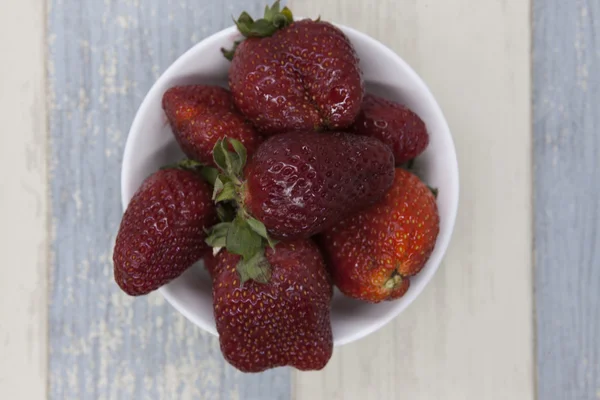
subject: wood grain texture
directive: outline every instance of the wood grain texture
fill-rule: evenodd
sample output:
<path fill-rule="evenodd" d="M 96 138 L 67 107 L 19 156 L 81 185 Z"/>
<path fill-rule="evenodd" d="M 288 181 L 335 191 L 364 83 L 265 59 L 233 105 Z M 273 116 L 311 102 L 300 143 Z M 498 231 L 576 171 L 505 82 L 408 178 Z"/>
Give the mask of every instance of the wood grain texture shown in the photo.
<path fill-rule="evenodd" d="M 231 15 L 246 9 L 254 14 L 261 11 L 264 1 L 160 0 L 105 0 L 101 1 L 53 0 L 48 16 L 51 158 L 52 186 L 53 267 L 50 312 L 50 398 L 58 400 L 71 399 L 221 399 L 288 399 L 290 391 L 289 370 L 283 369 L 257 375 L 242 375 L 226 364 L 220 353 L 217 339 L 195 327 L 166 303 L 159 294 L 134 300 L 122 294 L 112 280 L 112 248 L 122 211 L 120 203 L 120 169 L 124 143 L 135 112 L 150 87 L 162 71 L 187 49 L 205 37 L 231 24 Z"/>
<path fill-rule="evenodd" d="M 539 398 L 545 400 L 580 399 L 600 399 L 600 76 L 597 71 L 600 65 L 600 2 L 593 0 L 562 1 L 558 0 L 536 0 L 534 10 L 534 78 L 535 230 L 537 337 L 537 353 Z"/>
<path fill-rule="evenodd" d="M 294 395 L 297 400 L 372 399 L 526 400 L 534 398 L 532 272 L 531 142 L 530 91 L 530 14 L 529 1 L 472 0 L 380 0 L 376 4 L 358 0 L 292 0 L 291 4 L 296 14 L 321 17 L 350 25 L 373 36 L 389 46 L 409 62 L 426 81 L 439 101 L 452 129 L 458 152 L 461 176 L 461 203 L 453 241 L 443 265 L 432 283 L 409 309 L 384 329 L 363 340 L 335 350 L 333 359 L 322 373 L 294 373 Z"/>
<path fill-rule="evenodd" d="M 0 245 L 3 261 L 0 273 L 0 399 L 44 399 L 47 391 L 47 276 L 48 254 L 46 139 L 45 71 L 44 54 L 44 0 L 4 0 L 0 5 L 0 100 L 0 125 L 2 129 L 0 136 Z"/>

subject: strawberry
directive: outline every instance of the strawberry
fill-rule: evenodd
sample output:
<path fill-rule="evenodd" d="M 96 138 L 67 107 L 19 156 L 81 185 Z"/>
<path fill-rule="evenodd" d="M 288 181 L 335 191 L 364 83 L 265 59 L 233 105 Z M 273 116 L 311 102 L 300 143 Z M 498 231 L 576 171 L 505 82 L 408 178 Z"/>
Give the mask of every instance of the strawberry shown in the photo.
<path fill-rule="evenodd" d="M 364 98 L 361 111 L 352 128 L 353 133 L 374 137 L 380 140 L 390 147 L 395 157 L 396 165 L 401 165 L 417 157 L 428 147 L 429 137 L 425 124 L 418 115 L 405 106 L 368 93 Z"/>
<path fill-rule="evenodd" d="M 254 129 L 234 107 L 230 92 L 220 87 L 215 86 L 193 85 L 191 86 L 180 86 L 172 88 L 163 95 L 163 107 L 176 139 L 184 153 L 190 158 L 206 165 L 213 165 L 212 151 L 217 141 L 226 136 L 240 140 L 251 154 L 262 140 Z"/>
<path fill-rule="evenodd" d="M 266 251 L 266 259 L 270 265 L 270 276 L 266 284 L 253 280 L 240 284 L 240 277 L 235 269 L 240 257 L 223 250 L 216 256 L 207 256 L 205 261 L 213 273 L 214 314 L 222 353 L 228 362 L 243 372 L 258 372 L 282 366 L 292 366 L 300 370 L 321 370 L 332 356 L 333 344 L 330 316 L 330 307 L 333 291 L 322 257 L 316 245 L 310 239 L 278 244 L 276 250 L 270 249 Z"/>
<path fill-rule="evenodd" d="M 276 135 L 263 142 L 245 168 L 246 155 L 242 144 L 234 140 L 228 141 L 237 153 L 227 151 L 224 141 L 219 142 L 215 149 L 214 159 L 222 172 L 216 180 L 214 196 L 217 202 L 234 203 L 237 207 L 237 216 L 230 222 L 225 222 L 214 227 L 208 240 L 212 246 L 225 247 L 232 253 L 243 256 L 246 262 L 262 251 L 266 241 L 272 245 L 271 238 L 286 240 L 306 239 L 322 231 L 354 213 L 375 203 L 382 198 L 392 184 L 394 173 L 394 160 L 390 149 L 377 139 L 344 133 L 319 133 L 311 131 L 303 131 Z"/>
<path fill-rule="evenodd" d="M 245 169 L 245 187 L 242 195 L 244 208 L 252 215 L 264 223 L 267 229 L 274 237 L 283 239 L 308 237 L 318 233 L 357 211 L 377 202 L 386 192 L 392 183 L 394 171 L 392 154 L 382 143 L 375 139 L 342 133 L 321 134 L 310 131 L 275 136 L 264 143 Z"/>
<path fill-rule="evenodd" d="M 202 258 L 211 249 L 205 242 L 205 230 L 215 224 L 217 220 L 215 206 L 211 200 L 211 189 L 196 172 L 179 169 L 169 169 L 156 172 L 145 180 L 132 199 L 125 212 L 119 228 L 113 255 L 115 280 L 122 290 L 131 296 L 143 295 L 155 290 L 177 277 L 194 263 Z"/>
<path fill-rule="evenodd" d="M 439 230 L 439 217 L 435 198 L 430 189 L 415 175 L 403 169 L 396 169 L 393 186 L 379 203 L 341 222 L 323 234 L 320 241 L 335 283 L 342 292 L 351 297 L 375 303 L 386 300 L 392 300 L 403 296 L 409 288 L 409 277 L 416 275 L 423 268 L 434 248 Z"/>
<path fill-rule="evenodd" d="M 364 93 L 364 85 L 358 58 L 351 43 L 341 30 L 331 24 L 318 20 L 314 21 L 307 19 L 295 22 L 289 9 L 285 8 L 280 12 L 279 0 L 271 8 L 266 7 L 264 19 L 255 21 L 246 13 L 242 13 L 237 23 L 240 32 L 246 37 L 229 55 L 233 58 L 229 74 L 229 83 L 236 106 L 264 135 L 271 135 L 288 131 L 309 129 L 318 130 L 325 129 L 338 130 L 350 126 L 358 114 Z"/>

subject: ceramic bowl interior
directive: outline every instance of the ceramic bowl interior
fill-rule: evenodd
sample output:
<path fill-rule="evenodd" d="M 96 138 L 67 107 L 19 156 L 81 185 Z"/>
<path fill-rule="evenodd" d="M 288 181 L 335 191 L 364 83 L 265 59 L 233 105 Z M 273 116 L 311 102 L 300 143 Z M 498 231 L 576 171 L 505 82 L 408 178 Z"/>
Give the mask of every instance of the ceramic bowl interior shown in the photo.
<path fill-rule="evenodd" d="M 377 304 L 369 304 L 344 297 L 336 290 L 332 305 L 332 324 L 335 345 L 339 346 L 354 341 L 371 333 L 382 327 L 408 307 L 423 290 L 438 268 L 449 243 L 454 225 L 458 203 L 458 170 L 454 144 L 445 119 L 435 99 L 424 83 L 408 64 L 399 56 L 377 41 L 353 29 L 338 25 L 351 40 L 361 60 L 361 65 L 368 91 L 405 104 L 419 114 L 426 123 L 430 136 L 430 144 L 426 152 L 419 157 L 416 163 L 416 171 L 428 184 L 439 189 L 438 204 L 441 222 L 440 232 L 434 252 L 422 272 L 411 281 L 411 287 L 404 297 L 396 301 Z M 203 40 L 178 59 L 159 79 L 151 89 L 138 111 L 127 140 L 122 169 L 122 202 L 124 209 L 144 179 L 164 165 L 181 159 L 183 155 L 176 144 L 161 108 L 162 94 L 172 86 L 188 84 L 217 84 L 226 86 L 229 63 L 220 53 L 220 47 L 230 47 L 238 35 L 235 28 L 231 27 Z M 209 332 L 216 335 L 212 304 L 210 279 L 200 262 L 171 283 L 160 289 L 165 298 L 180 312 L 195 324 Z"/>

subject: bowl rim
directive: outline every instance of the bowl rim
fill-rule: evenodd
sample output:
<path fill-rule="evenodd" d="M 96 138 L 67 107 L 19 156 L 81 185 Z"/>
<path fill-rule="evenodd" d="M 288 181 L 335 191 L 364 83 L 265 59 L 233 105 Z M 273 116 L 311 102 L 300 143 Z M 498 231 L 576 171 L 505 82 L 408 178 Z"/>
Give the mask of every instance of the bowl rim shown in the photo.
<path fill-rule="evenodd" d="M 413 82 L 418 85 L 435 113 L 440 116 L 440 127 L 449 140 L 448 153 L 453 157 L 449 162 L 449 176 L 453 181 L 451 186 L 452 192 L 448 199 L 450 212 L 446 217 L 446 230 L 444 235 L 439 235 L 436 247 L 441 248 L 431 266 L 420 272 L 423 277 L 417 286 L 412 285 L 411 290 L 396 307 L 374 322 L 364 326 L 338 340 L 334 337 L 334 346 L 338 347 L 361 339 L 377 331 L 392 321 L 416 300 L 431 281 L 439 268 L 452 239 L 459 206 L 459 177 L 458 161 L 454 141 L 444 113 L 426 83 L 402 57 L 385 45 L 367 34 L 342 24 L 331 22 L 345 33 L 360 37 L 370 46 L 376 47 L 378 51 L 385 53 L 395 60 L 408 74 Z M 163 82 L 169 80 L 182 65 L 186 64 L 190 58 L 214 41 L 220 39 L 224 36 L 232 36 L 239 35 L 236 26 L 232 25 L 209 36 L 194 45 L 175 60 L 160 76 L 153 84 L 137 110 L 126 140 L 125 145 L 121 170 L 121 203 L 124 211 L 130 201 L 125 194 L 130 186 L 129 166 L 134 158 L 134 152 L 131 144 L 142 123 L 142 116 L 146 114 L 159 89 L 163 86 Z M 199 318 L 180 302 L 178 298 L 171 293 L 163 286 L 157 290 L 174 308 L 186 318 L 199 327 L 218 337 L 216 327 Z"/>

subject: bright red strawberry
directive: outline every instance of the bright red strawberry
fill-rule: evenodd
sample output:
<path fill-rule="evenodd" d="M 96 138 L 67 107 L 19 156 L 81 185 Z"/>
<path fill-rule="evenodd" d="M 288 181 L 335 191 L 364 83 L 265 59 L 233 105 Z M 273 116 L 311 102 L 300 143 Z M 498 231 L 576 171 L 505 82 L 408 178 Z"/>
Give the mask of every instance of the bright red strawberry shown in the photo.
<path fill-rule="evenodd" d="M 230 243 L 249 242 L 246 232 L 250 229 L 266 239 L 270 236 L 282 240 L 304 239 L 321 232 L 354 213 L 378 202 L 392 185 L 394 174 L 394 160 L 390 149 L 377 139 L 345 133 L 319 133 L 312 131 L 304 131 L 276 135 L 263 142 L 241 173 L 246 158 L 224 150 L 226 146 L 222 141 L 215 149 L 215 158 L 223 172 L 215 185 L 218 201 L 235 201 L 241 209 L 230 227 L 235 229 L 235 235 L 225 226 L 210 237 L 227 237 L 227 243 L 222 245 L 236 254 L 252 256 L 253 250 L 244 253 L 236 251 Z M 240 143 L 229 142 L 239 153 Z M 253 242 L 252 249 L 258 248 L 259 242 Z M 232 240 L 236 236 L 240 236 L 240 240 Z M 226 166 L 234 165 L 234 170 Z"/>
<path fill-rule="evenodd" d="M 113 255 L 115 280 L 124 292 L 133 296 L 147 294 L 174 279 L 211 250 L 205 242 L 205 230 L 215 224 L 217 219 L 214 205 L 211 199 L 212 188 L 195 172 L 179 169 L 160 170 L 145 180 L 130 202 L 123 217 L 117 237 Z"/>
<path fill-rule="evenodd" d="M 332 297 L 332 287 L 321 255 L 316 245 L 310 239 L 278 244 L 275 251 L 271 249 L 266 251 L 266 258 L 270 264 L 271 271 L 268 283 L 261 283 L 251 280 L 241 284 L 236 267 L 240 257 L 223 250 L 216 257 L 208 256 L 205 261 L 210 264 L 214 274 L 213 286 L 214 314 L 222 352 L 227 361 L 240 370 L 246 372 L 258 372 L 281 366 L 291 366 L 301 370 L 320 370 L 326 365 L 332 355 L 333 343 L 330 316 L 330 304 Z"/>
<path fill-rule="evenodd" d="M 358 134 L 377 138 L 389 146 L 394 154 L 397 166 L 413 159 L 422 153 L 427 147 L 429 143 L 429 136 L 425 124 L 418 115 L 405 106 L 368 93 L 364 99 L 361 111 L 352 128 L 353 132 Z"/>
<path fill-rule="evenodd" d="M 239 30 L 247 39 L 237 45 L 233 56 L 229 77 L 229 83 L 236 106 L 262 133 L 269 135 L 296 130 L 342 129 L 350 126 L 358 114 L 364 93 L 364 86 L 358 58 L 352 45 L 342 31 L 327 22 L 308 20 L 294 21 L 287 7 L 279 13 L 279 1 L 270 8 L 266 7 L 265 18 L 255 22 L 248 14 L 243 13 L 237 23 Z"/>
<path fill-rule="evenodd" d="M 214 86 L 194 85 L 174 87 L 165 93 L 163 99 L 163 107 L 174 134 L 183 152 L 190 158 L 206 165 L 214 165 L 212 154 L 213 149 L 217 141 L 225 137 L 234 138 L 242 142 L 251 154 L 262 140 L 254 129 L 234 107 L 230 92 L 220 87 Z"/>
<path fill-rule="evenodd" d="M 396 169 L 394 183 L 391 189 L 379 203 L 347 219 L 325 232 L 320 239 L 334 282 L 343 293 L 351 297 L 375 303 L 385 300 L 392 300 L 403 296 L 409 288 L 409 278 L 421 271 L 433 251 L 439 230 L 439 217 L 435 198 L 430 189 L 415 175 L 403 169 Z"/>

